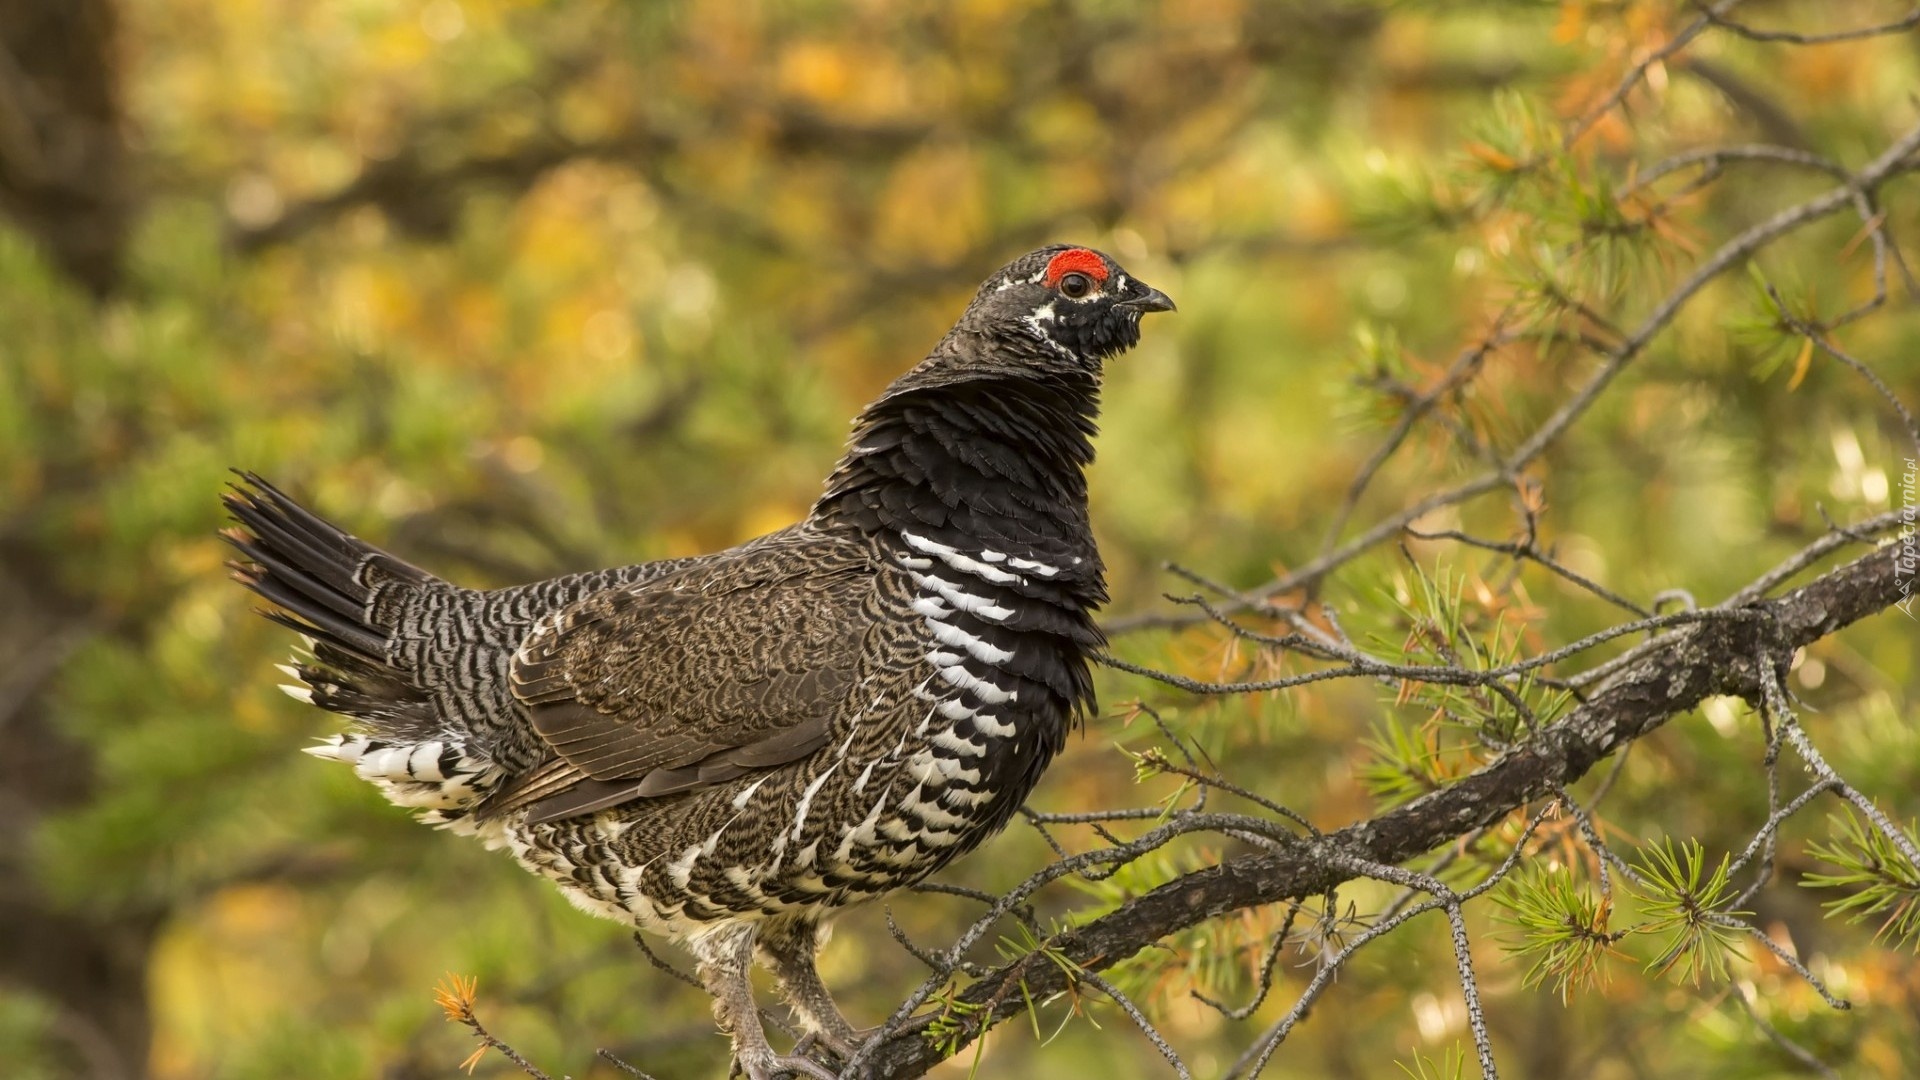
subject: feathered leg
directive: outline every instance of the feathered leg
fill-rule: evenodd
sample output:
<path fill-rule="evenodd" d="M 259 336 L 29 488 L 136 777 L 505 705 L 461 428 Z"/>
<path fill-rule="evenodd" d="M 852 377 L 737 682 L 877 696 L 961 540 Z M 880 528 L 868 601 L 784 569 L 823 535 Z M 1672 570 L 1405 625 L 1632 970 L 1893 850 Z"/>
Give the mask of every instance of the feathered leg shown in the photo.
<path fill-rule="evenodd" d="M 788 1004 L 792 1007 L 803 1028 L 845 1061 L 873 1034 L 874 1029 L 856 1029 L 838 1009 L 817 972 L 816 955 L 825 935 L 816 922 L 798 918 L 773 920 L 761 927 L 755 941 L 758 959 L 775 977 Z"/>
<path fill-rule="evenodd" d="M 835 1080 L 835 1074 L 815 1061 L 799 1055 L 778 1055 L 768 1042 L 753 995 L 750 979 L 756 926 L 749 922 L 740 921 L 725 924 L 687 942 L 696 959 L 698 975 L 715 1002 L 715 1012 L 721 1028 L 731 1036 L 735 1061 L 749 1080 L 776 1080 L 790 1076 L 810 1077 L 814 1080 Z"/>

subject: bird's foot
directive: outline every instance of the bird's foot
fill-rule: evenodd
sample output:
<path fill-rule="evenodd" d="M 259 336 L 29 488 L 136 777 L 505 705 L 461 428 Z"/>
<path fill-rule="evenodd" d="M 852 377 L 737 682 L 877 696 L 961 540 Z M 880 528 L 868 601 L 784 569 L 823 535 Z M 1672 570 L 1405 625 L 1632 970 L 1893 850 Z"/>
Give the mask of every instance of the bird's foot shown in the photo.
<path fill-rule="evenodd" d="M 883 1025 L 856 1029 L 847 1025 L 837 1030 L 820 1030 L 807 1033 L 795 1046 L 794 1054 L 802 1055 L 817 1047 L 830 1053 L 841 1063 L 848 1061 L 865 1045 L 884 1030 Z M 915 1033 L 923 1029 L 935 1018 L 935 1014 L 923 1014 L 906 1019 L 890 1031 L 890 1035 Z"/>
<path fill-rule="evenodd" d="M 843 1063 L 851 1059 L 861 1046 L 878 1032 L 879 1028 L 849 1029 L 841 1032 L 817 1031 L 808 1032 L 796 1043 L 793 1051 L 796 1056 L 807 1055 L 817 1049 L 831 1055 L 836 1062 Z"/>
<path fill-rule="evenodd" d="M 810 1078 L 814 1080 L 837 1080 L 836 1072 L 800 1052 L 802 1047 L 796 1047 L 796 1053 L 783 1055 L 768 1051 L 758 1054 L 748 1054 L 736 1059 L 735 1066 L 749 1080 L 791 1080 L 795 1078 Z"/>

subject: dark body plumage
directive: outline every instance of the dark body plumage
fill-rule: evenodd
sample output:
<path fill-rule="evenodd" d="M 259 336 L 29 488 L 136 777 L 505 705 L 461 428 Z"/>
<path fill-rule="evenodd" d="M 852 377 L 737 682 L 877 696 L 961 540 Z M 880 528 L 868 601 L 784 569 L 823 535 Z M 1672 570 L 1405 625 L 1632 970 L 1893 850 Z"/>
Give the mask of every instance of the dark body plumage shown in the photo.
<path fill-rule="evenodd" d="M 456 587 L 342 533 L 254 476 L 226 499 L 241 527 L 228 535 L 248 559 L 237 574 L 310 640 L 290 693 L 356 719 L 356 729 L 311 751 L 346 763 L 426 821 L 476 836 L 558 883 L 580 907 L 684 940 L 693 950 L 748 1075 L 827 1074 L 807 1059 L 774 1055 L 760 1031 L 745 973 L 755 955 L 772 969 L 807 1026 L 841 1054 L 857 1039 L 813 975 L 814 926 L 834 908 L 916 882 L 1003 827 L 1094 699 L 1087 655 L 1102 643 L 1092 615 L 1107 597 L 1088 519 L 1086 481 L 1103 360 L 1137 341 L 1139 314 L 1172 304 L 1095 251 L 1057 246 L 1030 254 L 989 278 L 952 332 L 857 419 L 851 445 L 806 521 L 724 552 L 483 592 Z"/>

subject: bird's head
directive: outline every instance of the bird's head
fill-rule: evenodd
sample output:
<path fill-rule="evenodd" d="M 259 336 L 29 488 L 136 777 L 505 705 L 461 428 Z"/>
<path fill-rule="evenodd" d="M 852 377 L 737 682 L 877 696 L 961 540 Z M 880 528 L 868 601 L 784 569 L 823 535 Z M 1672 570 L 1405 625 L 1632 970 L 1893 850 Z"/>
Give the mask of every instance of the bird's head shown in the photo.
<path fill-rule="evenodd" d="M 1174 302 L 1165 294 L 1128 273 L 1109 256 L 1092 248 L 1057 244 L 1021 256 L 988 278 L 955 328 L 957 335 L 980 334 L 1003 339 L 1029 340 L 1038 345 L 1041 363 L 1062 362 L 1082 370 L 1097 372 L 1102 361 L 1139 343 L 1139 318 L 1147 312 L 1174 311 Z"/>
<path fill-rule="evenodd" d="M 988 473 L 1002 476 L 1020 456 L 1053 472 L 1049 490 L 1085 502 L 1084 466 L 1093 459 L 1092 445 L 1104 360 L 1138 344 L 1142 314 L 1176 309 L 1170 297 L 1130 274 L 1106 254 L 1090 248 L 1058 244 L 1022 255 L 987 278 L 959 319 L 922 362 L 898 378 L 855 419 L 853 439 L 814 515 L 851 521 L 870 531 L 888 526 L 924 530 L 959 513 L 977 529 L 1008 528 L 995 551 L 1012 551 L 1035 542 L 1022 523 L 993 525 L 1009 504 L 984 499 L 978 487 L 962 490 Z M 1099 561 L 1089 545 L 1087 552 L 1061 550 L 1096 575 Z M 938 488 L 934 502 L 918 503 L 898 489 Z M 1106 594 L 1093 587 L 1086 602 L 1094 604 Z"/>
<path fill-rule="evenodd" d="M 1054 245 L 1023 255 L 987 278 L 951 330 L 922 363 L 896 380 L 872 407 L 884 409 L 889 403 L 930 389 L 1004 379 L 1047 382 L 1065 380 L 1090 391 L 1098 386 L 1105 360 L 1136 345 L 1140 338 L 1139 320 L 1144 313 L 1175 310 L 1169 296 L 1134 277 L 1104 253 L 1082 246 Z"/>

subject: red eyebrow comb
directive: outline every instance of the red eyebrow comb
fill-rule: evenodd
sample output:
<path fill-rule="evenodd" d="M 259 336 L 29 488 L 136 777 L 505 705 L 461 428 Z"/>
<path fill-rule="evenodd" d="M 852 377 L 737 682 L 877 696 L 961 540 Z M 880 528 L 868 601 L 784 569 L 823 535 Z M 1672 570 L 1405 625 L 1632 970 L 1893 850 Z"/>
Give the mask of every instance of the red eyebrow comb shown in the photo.
<path fill-rule="evenodd" d="M 1056 287 L 1067 273 L 1080 272 L 1092 277 L 1095 281 L 1104 283 L 1109 275 L 1104 259 L 1098 254 L 1086 248 L 1073 248 L 1055 255 L 1049 262 L 1046 269 L 1046 282 L 1049 287 Z"/>

